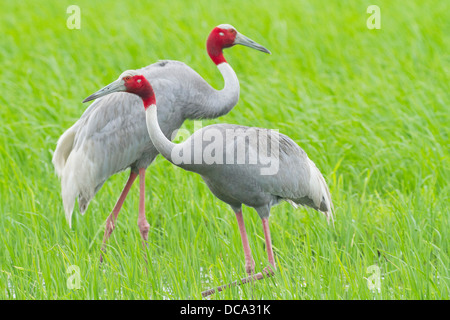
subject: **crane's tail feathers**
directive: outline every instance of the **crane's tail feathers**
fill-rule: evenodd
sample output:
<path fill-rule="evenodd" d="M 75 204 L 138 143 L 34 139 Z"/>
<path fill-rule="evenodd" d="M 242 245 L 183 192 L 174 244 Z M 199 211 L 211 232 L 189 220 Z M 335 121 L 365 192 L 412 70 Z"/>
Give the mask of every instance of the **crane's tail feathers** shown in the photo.
<path fill-rule="evenodd" d="M 65 131 L 58 140 L 56 148 L 53 155 L 52 162 L 56 172 L 61 181 L 61 193 L 66 220 L 71 228 L 71 219 L 74 207 L 75 201 L 78 195 L 78 190 L 74 186 L 73 175 L 66 167 L 69 156 L 72 151 L 76 133 L 76 130 L 73 126 Z"/>
<path fill-rule="evenodd" d="M 328 224 L 330 222 L 330 218 L 334 226 L 334 209 L 329 190 L 327 185 L 323 176 L 313 162 L 308 158 L 310 166 L 310 182 L 309 188 L 310 192 L 307 196 L 300 199 L 284 199 L 289 203 L 296 208 L 300 205 L 305 205 L 313 208 L 323 213 L 326 216 Z"/>
<path fill-rule="evenodd" d="M 318 210 L 321 212 L 326 216 L 328 224 L 330 222 L 330 218 L 334 226 L 334 208 L 332 202 L 331 204 L 331 210 L 324 210 L 326 211 Z M 285 201 L 289 203 L 291 205 L 296 209 L 303 205 L 297 203 L 292 200 L 288 199 L 285 199 Z"/>
<path fill-rule="evenodd" d="M 71 220 L 75 203 L 76 198 L 78 195 L 78 193 L 76 189 L 69 185 L 68 185 L 66 177 L 63 174 L 62 179 L 62 197 L 66 220 L 69 224 L 69 228 L 71 228 Z"/>
<path fill-rule="evenodd" d="M 311 173 L 310 184 L 311 188 L 314 192 L 313 198 L 318 207 L 318 210 L 325 214 L 328 224 L 331 220 L 334 225 L 334 214 L 333 216 L 334 208 L 329 189 L 323 176 L 313 162 L 309 159 L 311 167 Z"/>
<path fill-rule="evenodd" d="M 84 215 L 86 211 L 90 201 L 90 199 L 86 199 L 86 198 L 80 195 L 78 199 L 79 209 L 81 214 Z"/>
<path fill-rule="evenodd" d="M 78 190 L 71 185 L 66 183 L 65 185 L 62 185 L 62 197 L 66 220 L 71 228 L 71 221 L 76 200 L 78 196 L 78 203 L 80 212 L 83 216 L 87 209 L 90 202 L 91 198 L 87 198 L 80 194 Z M 64 177 L 63 175 L 63 180 L 65 180 Z"/>
<path fill-rule="evenodd" d="M 75 138 L 76 130 L 71 127 L 63 133 L 59 139 L 58 138 L 57 146 L 53 155 L 52 162 L 55 168 L 56 174 L 61 178 L 67 159 L 73 147 L 73 143 Z"/>
<path fill-rule="evenodd" d="M 67 222 L 71 227 L 71 220 L 76 200 L 78 199 L 78 203 L 81 215 L 85 213 L 90 202 L 96 193 L 105 182 L 99 184 L 92 178 L 96 175 L 95 169 L 91 164 L 90 160 L 85 157 L 83 150 L 72 150 L 65 163 L 64 167 L 60 175 L 61 177 L 61 194 Z M 97 184 L 95 188 L 91 186 Z"/>

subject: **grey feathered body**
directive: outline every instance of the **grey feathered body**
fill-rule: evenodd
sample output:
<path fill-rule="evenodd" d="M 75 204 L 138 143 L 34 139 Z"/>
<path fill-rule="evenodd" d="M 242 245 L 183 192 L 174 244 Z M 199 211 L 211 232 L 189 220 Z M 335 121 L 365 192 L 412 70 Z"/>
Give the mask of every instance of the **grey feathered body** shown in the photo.
<path fill-rule="evenodd" d="M 78 196 L 80 210 L 83 214 L 90 201 L 108 178 L 112 175 L 128 168 L 136 172 L 141 168 L 147 168 L 158 154 L 148 135 L 145 118 L 145 111 L 141 99 L 137 96 L 126 93 L 114 93 L 97 100 L 88 107 L 79 120 L 60 137 L 53 158 L 53 162 L 57 173 L 61 178 L 63 202 L 67 217 L 72 214 L 75 200 Z M 162 131 L 167 138 L 172 139 L 173 132 L 179 128 L 185 119 L 212 118 L 225 114 L 237 103 L 239 96 L 239 84 L 230 67 L 231 78 L 235 81 L 234 85 L 219 91 L 213 88 L 191 68 L 182 62 L 164 60 L 138 70 L 151 82 L 159 108 L 158 121 Z"/>
<path fill-rule="evenodd" d="M 229 124 L 215 124 L 198 130 L 184 142 L 175 146 L 171 153 L 171 161 L 182 168 L 200 174 L 214 195 L 231 206 L 236 213 L 243 204 L 255 208 L 261 218 L 268 217 L 272 206 L 283 200 L 287 201 L 294 205 L 308 206 L 324 213 L 328 218 L 332 217 L 332 203 L 330 193 L 324 178 L 314 163 L 310 160 L 305 152 L 289 137 L 273 130 Z"/>

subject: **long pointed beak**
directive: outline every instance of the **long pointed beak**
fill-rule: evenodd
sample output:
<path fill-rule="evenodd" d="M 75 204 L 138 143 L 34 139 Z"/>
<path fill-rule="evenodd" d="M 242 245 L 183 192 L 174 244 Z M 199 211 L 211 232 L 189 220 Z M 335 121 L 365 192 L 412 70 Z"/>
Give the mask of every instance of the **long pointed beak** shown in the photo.
<path fill-rule="evenodd" d="M 257 50 L 270 54 L 272 53 L 266 48 L 249 38 L 241 34 L 242 33 L 237 32 L 234 44 L 240 44 Z"/>
<path fill-rule="evenodd" d="M 125 91 L 126 89 L 123 79 L 119 79 L 115 81 L 96 92 L 91 95 L 85 99 L 84 98 L 83 103 L 93 100 L 112 93 L 117 92 Z"/>

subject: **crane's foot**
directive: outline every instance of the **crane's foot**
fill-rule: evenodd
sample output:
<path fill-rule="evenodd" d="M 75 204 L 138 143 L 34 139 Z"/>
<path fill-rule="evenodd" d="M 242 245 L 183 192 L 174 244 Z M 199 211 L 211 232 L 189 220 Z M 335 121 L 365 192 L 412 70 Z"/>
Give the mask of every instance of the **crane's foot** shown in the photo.
<path fill-rule="evenodd" d="M 148 235 L 150 227 L 149 223 L 145 220 L 141 220 L 143 221 L 139 221 L 138 224 L 141 236 L 144 242 L 147 242 L 148 240 Z"/>
<path fill-rule="evenodd" d="M 272 270 L 273 266 L 269 266 L 265 268 L 264 268 L 262 272 L 257 273 L 247 277 L 233 282 L 229 284 L 210 289 L 202 292 L 202 297 L 206 297 L 213 294 L 217 292 L 220 292 L 227 288 L 243 285 L 249 283 L 250 283 L 254 284 L 256 281 L 265 279 L 272 276 L 276 273 Z"/>
<path fill-rule="evenodd" d="M 263 274 L 267 277 L 270 277 L 274 275 L 276 270 L 276 267 L 273 265 L 269 265 L 263 269 L 262 274 Z"/>
<path fill-rule="evenodd" d="M 249 258 L 251 259 L 246 259 L 245 265 L 246 273 L 249 275 L 247 276 L 252 276 L 255 272 L 255 260 L 254 262 L 253 258 Z"/>
<path fill-rule="evenodd" d="M 142 247 L 145 253 L 144 258 L 146 267 L 148 265 L 148 261 L 149 261 L 147 252 L 148 240 L 148 235 L 150 227 L 150 226 L 147 220 L 145 218 L 143 219 L 138 219 L 138 224 L 141 236 L 143 240 L 142 243 Z"/>
<path fill-rule="evenodd" d="M 100 263 L 104 262 L 103 261 L 103 253 L 105 252 L 106 248 L 106 243 L 115 228 L 114 217 L 114 215 L 112 214 L 107 218 L 106 223 L 105 229 L 102 246 L 101 248 L 102 254 L 100 254 Z"/>

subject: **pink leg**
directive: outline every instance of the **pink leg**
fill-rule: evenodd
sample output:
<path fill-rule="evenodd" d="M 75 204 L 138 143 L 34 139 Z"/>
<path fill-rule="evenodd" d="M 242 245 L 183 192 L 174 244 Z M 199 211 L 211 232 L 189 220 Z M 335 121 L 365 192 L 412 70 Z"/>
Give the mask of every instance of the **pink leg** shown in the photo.
<path fill-rule="evenodd" d="M 248 240 L 244 223 L 242 212 L 242 210 L 238 210 L 240 211 L 236 212 L 236 216 L 238 223 L 245 256 L 245 265 L 246 271 L 248 275 L 252 275 L 254 273 L 255 267 L 255 263 L 252 257 L 251 251 Z"/>
<path fill-rule="evenodd" d="M 271 239 L 269 227 L 269 223 L 268 218 L 263 218 L 262 220 L 264 232 L 266 246 L 268 254 L 268 258 L 269 262 L 273 268 L 274 270 L 271 270 L 271 273 L 276 269 L 273 253 Z M 270 266 L 268 267 L 271 269 Z"/>
<path fill-rule="evenodd" d="M 112 212 L 108 217 L 106 221 L 106 226 L 104 235 L 103 240 L 102 251 L 104 251 L 106 246 L 106 243 L 113 231 L 115 227 L 115 222 L 130 189 L 138 174 L 131 172 L 128 180 L 117 202 L 112 211 Z M 99 260 L 102 261 L 102 255 Z"/>
<path fill-rule="evenodd" d="M 148 240 L 148 234 L 150 226 L 145 216 L 145 168 L 140 168 L 139 171 L 140 188 L 139 209 L 138 224 L 141 235 L 144 241 L 143 245 L 145 245 L 147 240 Z"/>

